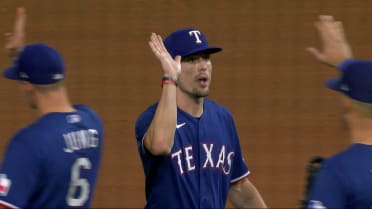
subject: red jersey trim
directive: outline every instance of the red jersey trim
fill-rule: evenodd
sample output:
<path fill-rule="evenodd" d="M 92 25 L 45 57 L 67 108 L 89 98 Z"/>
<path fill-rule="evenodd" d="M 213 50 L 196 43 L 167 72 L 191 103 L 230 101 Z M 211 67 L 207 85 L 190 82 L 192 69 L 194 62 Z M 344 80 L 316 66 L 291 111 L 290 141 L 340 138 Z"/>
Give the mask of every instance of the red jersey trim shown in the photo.
<path fill-rule="evenodd" d="M 1 200 L 0 201 L 0 205 L 6 208 L 18 209 L 20 207 L 18 207 L 14 205 Z"/>

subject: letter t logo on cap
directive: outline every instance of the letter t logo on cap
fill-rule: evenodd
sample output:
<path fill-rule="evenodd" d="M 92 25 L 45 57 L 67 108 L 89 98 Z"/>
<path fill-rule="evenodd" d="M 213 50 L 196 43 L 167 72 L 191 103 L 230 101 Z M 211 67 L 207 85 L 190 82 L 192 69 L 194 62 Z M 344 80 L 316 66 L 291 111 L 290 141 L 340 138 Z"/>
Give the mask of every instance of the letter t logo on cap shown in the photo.
<path fill-rule="evenodd" d="M 189 31 L 189 35 L 191 36 L 195 36 L 196 40 L 197 45 L 198 44 L 202 43 L 202 42 L 199 37 L 200 33 L 200 31 L 198 30 L 191 30 L 193 31 Z"/>

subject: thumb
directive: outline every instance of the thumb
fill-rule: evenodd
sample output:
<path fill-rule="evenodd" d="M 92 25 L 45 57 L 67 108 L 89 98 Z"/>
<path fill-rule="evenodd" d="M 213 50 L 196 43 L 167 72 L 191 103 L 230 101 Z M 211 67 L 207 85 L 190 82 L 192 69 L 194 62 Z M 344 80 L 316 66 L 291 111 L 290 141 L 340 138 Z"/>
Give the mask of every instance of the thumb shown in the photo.
<path fill-rule="evenodd" d="M 177 63 L 177 73 L 178 75 L 181 71 L 181 56 L 177 55 L 175 58 L 175 62 Z"/>
<path fill-rule="evenodd" d="M 319 51 L 319 50 L 313 47 L 309 47 L 305 49 L 316 58 L 320 60 L 322 60 L 322 55 Z"/>
<path fill-rule="evenodd" d="M 178 63 L 182 62 L 181 61 L 181 56 L 177 55 L 175 58 L 175 61 Z"/>

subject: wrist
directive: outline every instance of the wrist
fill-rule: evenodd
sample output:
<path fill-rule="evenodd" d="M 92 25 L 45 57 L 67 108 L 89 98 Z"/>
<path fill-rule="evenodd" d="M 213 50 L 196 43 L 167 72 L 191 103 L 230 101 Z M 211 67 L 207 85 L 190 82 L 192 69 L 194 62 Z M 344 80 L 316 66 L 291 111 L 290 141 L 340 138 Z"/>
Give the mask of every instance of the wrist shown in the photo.
<path fill-rule="evenodd" d="M 178 80 L 172 77 L 167 76 L 163 76 L 161 83 L 162 86 L 165 85 L 169 84 L 177 86 L 178 84 Z"/>
<path fill-rule="evenodd" d="M 166 73 L 162 76 L 165 77 L 172 78 L 174 80 L 178 80 L 178 76 L 177 75 L 169 74 Z"/>

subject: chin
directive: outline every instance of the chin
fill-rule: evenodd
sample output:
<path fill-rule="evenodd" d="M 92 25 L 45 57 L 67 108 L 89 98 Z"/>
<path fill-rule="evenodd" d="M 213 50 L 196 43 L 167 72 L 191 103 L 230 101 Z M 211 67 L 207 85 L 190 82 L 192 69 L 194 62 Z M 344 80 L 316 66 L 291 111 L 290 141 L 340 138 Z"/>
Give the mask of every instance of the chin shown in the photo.
<path fill-rule="evenodd" d="M 198 97 L 207 97 L 209 95 L 209 91 L 204 91 L 206 92 L 197 92 L 195 95 Z"/>
<path fill-rule="evenodd" d="M 350 129 L 349 123 L 348 122 L 345 116 L 342 116 L 341 119 L 341 125 L 344 130 L 349 131 Z"/>
<path fill-rule="evenodd" d="M 36 104 L 32 102 L 28 102 L 28 106 L 32 109 L 37 109 L 37 105 Z"/>

